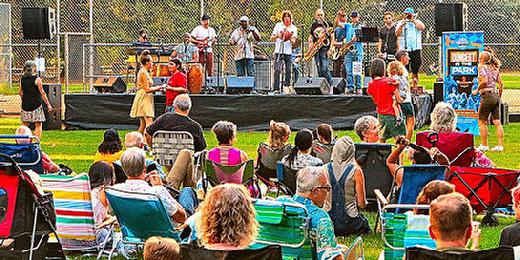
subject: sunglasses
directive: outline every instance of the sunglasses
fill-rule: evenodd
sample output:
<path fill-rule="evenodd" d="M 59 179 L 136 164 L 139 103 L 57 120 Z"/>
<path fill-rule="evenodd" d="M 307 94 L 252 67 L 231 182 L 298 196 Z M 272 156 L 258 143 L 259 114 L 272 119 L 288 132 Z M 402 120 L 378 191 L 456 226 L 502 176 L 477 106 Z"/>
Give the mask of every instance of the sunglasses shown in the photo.
<path fill-rule="evenodd" d="M 314 188 L 317 189 L 324 189 L 331 190 L 332 188 L 332 186 L 331 185 L 327 185 L 325 186 L 319 186 Z"/>

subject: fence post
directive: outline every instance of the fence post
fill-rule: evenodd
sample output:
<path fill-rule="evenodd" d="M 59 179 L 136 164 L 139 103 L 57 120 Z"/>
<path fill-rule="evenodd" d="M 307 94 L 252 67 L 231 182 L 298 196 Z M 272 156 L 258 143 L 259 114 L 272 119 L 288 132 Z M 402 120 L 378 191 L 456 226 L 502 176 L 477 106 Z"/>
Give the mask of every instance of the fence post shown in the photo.
<path fill-rule="evenodd" d="M 11 19 L 12 17 L 11 13 L 12 9 L 11 10 L 11 6 L 9 3 L 8 10 L 8 24 L 8 30 L 9 30 L 8 34 L 9 41 L 8 39 L 9 48 L 8 46 L 9 64 L 9 85 L 12 90 L 13 85 L 12 82 L 12 70 L 13 64 L 12 66 L 13 61 L 12 42 L 12 23 Z"/>
<path fill-rule="evenodd" d="M 57 28 L 56 40 L 57 46 L 57 80 L 60 85 L 61 83 L 61 59 L 60 36 L 60 15 L 61 9 L 60 4 L 60 0 L 57 0 L 57 12 L 56 10 Z"/>
<path fill-rule="evenodd" d="M 64 70 L 65 84 L 65 88 L 66 94 L 68 94 L 69 88 L 69 34 L 66 32 L 64 35 Z"/>
<path fill-rule="evenodd" d="M 204 15 L 204 4 L 205 4 L 204 0 L 200 0 L 200 15 L 198 19 Z"/>

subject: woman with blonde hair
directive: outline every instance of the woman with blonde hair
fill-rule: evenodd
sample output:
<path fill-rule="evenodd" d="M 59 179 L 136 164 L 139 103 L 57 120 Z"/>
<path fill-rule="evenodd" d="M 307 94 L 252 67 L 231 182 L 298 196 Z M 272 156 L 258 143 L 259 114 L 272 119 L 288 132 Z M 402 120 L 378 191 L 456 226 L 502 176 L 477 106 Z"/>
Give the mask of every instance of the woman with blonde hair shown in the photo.
<path fill-rule="evenodd" d="M 269 132 L 267 142 L 260 143 L 257 149 L 257 156 L 256 173 L 266 184 L 270 178 L 276 178 L 276 163 L 291 152 L 292 145 L 287 143 L 291 133 L 290 127 L 285 122 L 276 122 L 272 120 L 270 121 Z"/>
<path fill-rule="evenodd" d="M 257 235 L 258 224 L 255 217 L 256 213 L 251 198 L 247 189 L 242 185 L 229 183 L 220 185 L 210 189 L 205 199 L 202 203 L 199 209 L 200 214 L 196 224 L 197 233 L 205 248 L 217 250 L 235 250 L 247 248 L 255 239 Z"/>

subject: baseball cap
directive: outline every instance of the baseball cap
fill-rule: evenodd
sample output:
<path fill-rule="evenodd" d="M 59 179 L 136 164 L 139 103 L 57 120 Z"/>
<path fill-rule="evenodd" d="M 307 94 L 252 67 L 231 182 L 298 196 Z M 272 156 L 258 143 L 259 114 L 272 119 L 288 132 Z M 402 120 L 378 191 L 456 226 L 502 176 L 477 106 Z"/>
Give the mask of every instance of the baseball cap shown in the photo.
<path fill-rule="evenodd" d="M 405 9 L 403 13 L 415 14 L 414 9 L 410 7 L 409 7 Z"/>
<path fill-rule="evenodd" d="M 209 20 L 210 18 L 210 16 L 206 14 L 204 14 L 201 18 L 201 20 Z"/>
<path fill-rule="evenodd" d="M 249 22 L 249 18 L 247 16 L 243 16 L 241 17 L 240 17 L 239 21 L 242 22 Z"/>
<path fill-rule="evenodd" d="M 350 17 L 358 17 L 359 15 L 360 14 L 356 11 L 352 11 L 350 15 Z"/>

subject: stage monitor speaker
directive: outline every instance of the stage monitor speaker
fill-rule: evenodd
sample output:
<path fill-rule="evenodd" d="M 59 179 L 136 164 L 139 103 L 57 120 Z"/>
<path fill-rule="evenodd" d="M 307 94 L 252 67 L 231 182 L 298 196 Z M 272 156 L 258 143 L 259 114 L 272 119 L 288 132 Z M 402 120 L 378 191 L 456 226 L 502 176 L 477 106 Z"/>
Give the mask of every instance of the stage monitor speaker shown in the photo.
<path fill-rule="evenodd" d="M 206 79 L 206 87 L 210 87 L 212 88 L 219 89 L 223 90 L 225 84 L 224 79 L 223 77 L 212 76 L 208 76 Z"/>
<path fill-rule="evenodd" d="M 57 32 L 56 17 L 56 13 L 54 9 L 45 7 L 46 8 L 22 8 L 22 17 L 23 39 L 51 39 Z"/>
<path fill-rule="evenodd" d="M 298 80 L 294 85 L 294 89 L 297 94 L 310 95 L 324 95 L 329 94 L 330 87 L 325 78 L 319 77 L 302 77 L 298 79 Z"/>
<path fill-rule="evenodd" d="M 45 83 L 42 85 L 43 89 L 47 95 L 49 101 L 53 109 L 57 109 L 61 110 L 62 101 L 62 97 L 61 84 L 54 83 L 54 84 Z"/>
<path fill-rule="evenodd" d="M 103 77 L 100 77 L 96 78 L 93 84 L 93 86 L 96 90 L 97 91 L 101 93 L 122 93 L 126 92 L 127 86 L 123 79 L 121 77 L 111 76 L 107 76 Z"/>
<path fill-rule="evenodd" d="M 442 32 L 457 31 L 464 31 L 467 29 L 468 11 L 467 5 L 464 3 L 444 3 L 440 4 L 435 4 L 435 30 L 436 36 L 442 36 Z"/>
<path fill-rule="evenodd" d="M 332 80 L 333 94 L 343 94 L 345 93 L 346 83 L 345 78 L 341 77 L 333 77 Z"/>
<path fill-rule="evenodd" d="M 227 86 L 226 90 L 226 94 L 240 94 L 245 93 L 249 94 L 253 90 L 255 83 L 255 77 L 246 77 L 228 76 L 226 82 Z"/>
<path fill-rule="evenodd" d="M 444 86 L 443 82 L 434 82 L 434 91 L 433 106 L 434 106 L 439 102 L 443 101 L 444 99 Z"/>
<path fill-rule="evenodd" d="M 153 77 L 153 85 L 155 86 L 159 86 L 165 84 L 167 84 L 169 79 L 171 78 L 169 77 Z"/>

